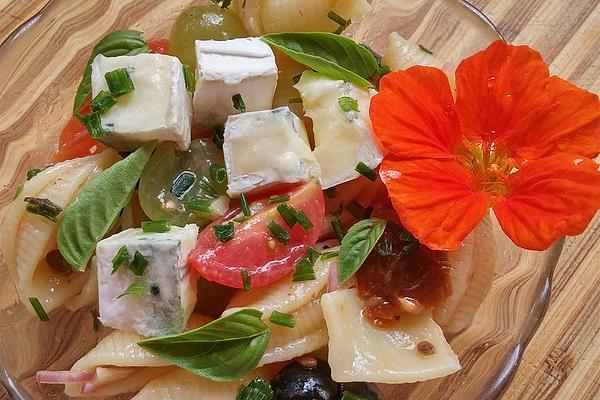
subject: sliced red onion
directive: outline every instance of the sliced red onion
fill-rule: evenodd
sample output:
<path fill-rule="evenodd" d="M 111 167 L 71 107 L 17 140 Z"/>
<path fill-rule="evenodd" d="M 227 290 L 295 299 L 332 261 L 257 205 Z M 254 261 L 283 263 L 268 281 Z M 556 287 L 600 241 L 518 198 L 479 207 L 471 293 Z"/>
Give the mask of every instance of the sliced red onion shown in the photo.
<path fill-rule="evenodd" d="M 80 371 L 38 371 L 36 375 L 36 379 L 38 383 L 53 384 L 80 383 L 86 382 L 92 380 L 94 376 L 94 372 Z"/>
<path fill-rule="evenodd" d="M 83 384 L 81 388 L 80 393 L 86 395 L 84 394 L 89 394 L 93 393 L 98 389 L 98 385 L 94 383 L 90 382 L 87 382 Z"/>
<path fill-rule="evenodd" d="M 333 292 L 339 289 L 340 287 L 338 269 L 338 263 L 333 261 L 330 265 L 328 284 L 328 292 Z"/>

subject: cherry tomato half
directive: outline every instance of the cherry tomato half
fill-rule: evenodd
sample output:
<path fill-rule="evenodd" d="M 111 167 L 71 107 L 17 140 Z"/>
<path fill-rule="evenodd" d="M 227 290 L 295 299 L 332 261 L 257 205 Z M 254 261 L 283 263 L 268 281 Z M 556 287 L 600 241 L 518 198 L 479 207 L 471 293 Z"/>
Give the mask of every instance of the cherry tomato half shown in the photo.
<path fill-rule="evenodd" d="M 81 157 L 83 157 L 102 152 L 106 148 L 101 142 L 89 136 L 87 129 L 74 117 L 71 118 L 61 133 L 60 137 L 58 150 L 54 155 L 52 159 L 54 163 Z M 79 112 L 82 114 L 87 114 L 91 113 L 88 100 Z"/>
<path fill-rule="evenodd" d="M 148 42 L 148 46 L 150 49 L 151 53 L 160 54 L 168 54 L 168 47 L 169 41 L 165 38 L 166 39 L 161 39 L 153 40 Z"/>
<path fill-rule="evenodd" d="M 214 227 L 218 224 L 224 224 L 239 218 L 241 214 L 240 207 L 234 208 L 223 218 L 212 223 L 199 235 L 195 249 L 189 254 L 188 265 L 196 270 L 205 279 L 230 287 L 243 288 L 244 282 L 242 275 L 243 268 L 247 269 L 251 287 L 257 287 L 267 285 L 276 281 L 291 273 L 297 260 L 306 254 L 307 247 L 312 246 L 317 242 L 324 220 L 325 208 L 324 197 L 318 182 L 311 182 L 277 194 L 277 196 L 289 195 L 290 199 L 285 203 L 297 211 L 302 209 L 314 227 L 307 231 L 297 223 L 290 229 L 277 210 L 279 204 L 267 204 L 270 197 L 249 203 L 253 215 L 244 222 L 234 222 L 234 238 L 222 243 L 216 237 Z M 276 239 L 267 226 L 269 221 L 275 221 L 290 234 L 289 244 L 285 244 Z"/>

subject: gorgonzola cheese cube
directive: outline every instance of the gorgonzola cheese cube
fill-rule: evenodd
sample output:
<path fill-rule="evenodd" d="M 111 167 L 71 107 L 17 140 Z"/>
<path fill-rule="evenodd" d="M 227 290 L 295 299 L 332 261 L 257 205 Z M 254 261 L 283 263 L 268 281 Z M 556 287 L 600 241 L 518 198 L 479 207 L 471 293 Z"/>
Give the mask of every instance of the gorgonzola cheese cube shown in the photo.
<path fill-rule="evenodd" d="M 197 68 L 196 73 L 196 88 L 194 96 L 194 122 L 198 127 L 209 128 L 224 124 L 228 116 L 240 113 L 233 106 L 232 97 L 239 93 L 243 98 L 247 112 L 271 109 L 278 76 L 278 71 L 273 52 L 269 46 L 258 38 L 243 38 L 224 41 L 196 41 Z"/>
<path fill-rule="evenodd" d="M 360 174 L 354 170 L 359 162 L 363 162 L 371 168 L 377 167 L 383 159 L 383 149 L 373 132 L 369 116 L 370 100 L 375 91 L 361 88 L 351 83 L 340 80 L 334 80 L 311 71 L 305 71 L 296 87 L 299 91 L 303 100 L 304 112 L 313 120 L 313 125 L 315 145 L 314 154 L 321 167 L 321 181 L 323 190 L 357 178 Z M 341 97 L 351 103 L 356 101 L 358 111 L 344 111 L 340 103 Z"/>
<path fill-rule="evenodd" d="M 123 68 L 127 69 L 135 87 L 134 92 L 117 97 L 117 103 L 101 116 L 102 124 L 107 132 L 101 140 L 118 149 L 127 150 L 134 149 L 149 141 L 167 141 L 176 142 L 180 150 L 187 150 L 191 141 L 191 123 L 192 117 L 191 96 L 186 89 L 182 65 L 176 57 L 158 54 L 140 54 L 133 56 L 106 57 L 99 54 L 92 63 L 92 85 L 93 97 L 102 90 L 109 91 L 104 75 L 108 72 Z"/>
<path fill-rule="evenodd" d="M 223 152 L 228 175 L 228 192 L 230 196 L 238 196 L 242 193 L 247 192 L 276 183 L 292 183 L 306 181 L 313 177 L 318 179 L 320 175 L 320 169 L 317 161 L 311 151 L 306 131 L 302 121 L 287 107 L 281 107 L 273 110 L 249 112 L 229 117 L 225 126 Z"/>
<path fill-rule="evenodd" d="M 96 250 L 100 316 L 101 322 L 107 326 L 129 332 L 136 332 L 144 336 L 158 336 L 179 333 L 183 330 L 196 302 L 196 279 L 188 272 L 187 257 L 195 244 L 198 233 L 198 226 L 191 224 L 182 227 L 173 227 L 166 233 L 145 233 L 139 228 L 134 228 L 123 231 L 99 242 Z M 137 250 L 148 262 L 142 275 L 137 277 L 128 267 Z M 129 251 L 129 259 L 113 274 L 113 259 L 123 245 Z M 133 282 L 140 282 L 146 285 L 141 294 L 131 294 L 120 297 Z"/>

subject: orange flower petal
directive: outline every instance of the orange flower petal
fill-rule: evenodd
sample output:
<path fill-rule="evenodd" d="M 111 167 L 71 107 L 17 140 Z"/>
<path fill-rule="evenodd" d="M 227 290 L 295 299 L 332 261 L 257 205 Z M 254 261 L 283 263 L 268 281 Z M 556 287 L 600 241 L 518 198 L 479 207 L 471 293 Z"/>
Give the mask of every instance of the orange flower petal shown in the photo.
<path fill-rule="evenodd" d="M 370 116 L 374 132 L 388 151 L 399 157 L 420 158 L 451 158 L 456 148 L 461 142 L 460 125 L 454 106 L 451 89 L 447 77 L 444 72 L 436 68 L 420 66 L 416 66 L 403 71 L 394 72 L 384 76 L 380 83 L 380 91 L 371 99 Z"/>
<path fill-rule="evenodd" d="M 520 170 L 509 177 L 508 196 L 497 201 L 493 208 L 503 230 L 519 247 L 535 250 L 544 250 L 560 237 L 566 235 L 577 235 L 583 232 L 600 207 L 600 173 L 597 165 L 593 160 L 568 154 L 561 154 L 526 163 Z"/>
<path fill-rule="evenodd" d="M 421 243 L 434 250 L 450 250 L 458 248 L 465 237 L 482 219 L 489 206 L 489 194 L 485 192 L 474 192 L 473 187 L 473 174 L 453 160 L 436 160 L 428 159 L 403 161 L 392 157 L 386 157 L 380 168 L 380 175 L 387 188 L 394 207 L 402 223 Z"/>
<path fill-rule="evenodd" d="M 513 46 L 497 40 L 486 49 L 462 61 L 456 71 L 457 93 L 456 106 L 462 123 L 463 133 L 467 138 L 479 142 L 491 142 L 503 139 L 530 126 L 545 101 L 544 89 L 549 75 L 548 68 L 539 53 L 526 46 Z"/>
<path fill-rule="evenodd" d="M 538 113 L 528 129 L 521 132 L 517 132 L 511 137 L 505 138 L 513 156 L 520 160 L 536 160 L 557 153 L 573 153 L 589 158 L 595 158 L 600 152 L 600 102 L 597 95 L 584 90 L 558 77 L 554 76 L 547 81 L 546 92 L 549 96 L 549 100 L 542 111 Z"/>

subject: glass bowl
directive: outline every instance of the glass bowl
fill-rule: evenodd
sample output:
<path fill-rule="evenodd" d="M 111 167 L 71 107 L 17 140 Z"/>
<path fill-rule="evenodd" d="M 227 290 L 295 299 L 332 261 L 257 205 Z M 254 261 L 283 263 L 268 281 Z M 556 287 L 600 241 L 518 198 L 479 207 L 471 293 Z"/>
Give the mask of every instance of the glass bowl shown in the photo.
<path fill-rule="evenodd" d="M 147 39 L 166 37 L 175 18 L 186 7 L 203 2 L 186 0 L 123 0 L 113 1 L 53 0 L 9 37 L 0 48 L 0 155 L 2 165 L 0 203 L 4 212 L 28 169 L 48 164 L 51 153 L 56 149 L 59 133 L 70 117 L 74 93 L 92 46 L 108 32 L 122 27 L 144 31 Z M 499 249 L 496 276 L 489 294 L 467 329 L 450 339 L 463 367 L 460 372 L 447 377 L 417 384 L 382 386 L 387 399 L 493 399 L 499 397 L 515 372 L 524 349 L 542 319 L 548 301 L 552 272 L 561 250 L 562 242 L 544 252 L 531 252 L 518 249 L 502 234 L 496 224 L 495 237 Z M 62 309 L 52 313 L 50 323 L 44 324 L 28 314 L 18 300 L 6 266 L 3 262 L 0 266 L 0 379 L 13 399 L 63 399 L 62 387 L 36 385 L 35 371 L 67 369 L 109 330 L 93 333 L 89 309 L 71 312 Z M 501 36 L 490 21 L 470 4 L 459 0 L 373 0 L 374 12 L 356 21 L 346 33 L 355 39 L 368 44 L 379 53 L 385 50 L 390 32 L 397 31 L 405 37 L 432 50 L 451 70 L 463 58 L 483 48 Z M 12 232 L 0 232 L 4 236 Z"/>

